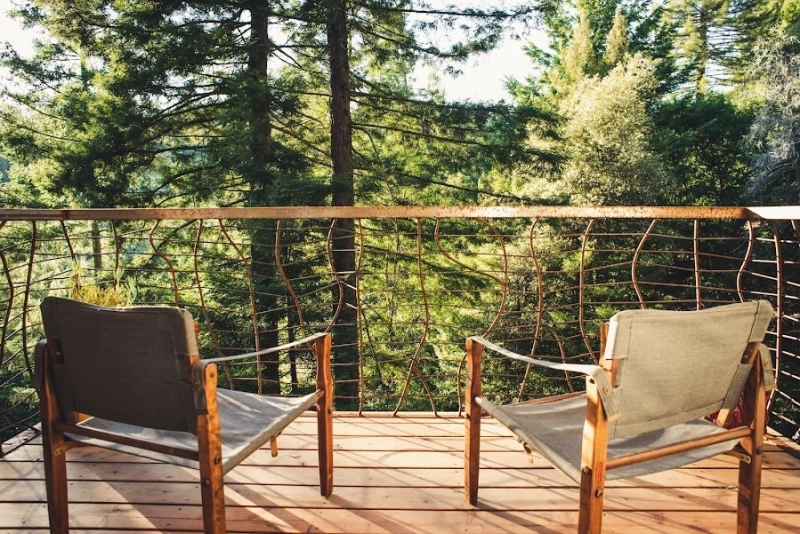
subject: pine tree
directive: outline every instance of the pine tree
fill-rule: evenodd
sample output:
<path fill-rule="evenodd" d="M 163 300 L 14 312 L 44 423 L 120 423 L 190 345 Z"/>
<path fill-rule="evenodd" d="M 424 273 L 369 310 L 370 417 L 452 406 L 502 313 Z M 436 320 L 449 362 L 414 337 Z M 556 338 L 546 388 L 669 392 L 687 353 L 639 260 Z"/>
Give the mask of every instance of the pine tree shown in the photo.
<path fill-rule="evenodd" d="M 43 0 L 25 13 L 27 19 L 49 29 L 62 56 L 85 57 L 86 72 L 59 69 L 45 52 L 30 62 L 9 53 L 6 65 L 35 84 L 46 73 L 40 94 L 13 92 L 18 103 L 43 112 L 29 117 L 18 108 L 7 111 L 10 126 L 1 144 L 21 148 L 8 154 L 15 164 L 46 162 L 60 172 L 42 172 L 47 189 L 73 205 L 165 206 L 190 204 L 263 206 L 330 203 L 337 205 L 387 201 L 387 188 L 394 188 L 399 201 L 450 203 L 454 200 L 476 202 L 488 170 L 521 159 L 553 159 L 552 154 L 518 147 L 530 121 L 551 121 L 550 115 L 531 108 L 517 110 L 510 106 L 447 103 L 436 93 L 418 95 L 405 78 L 419 59 L 457 63 L 497 45 L 509 19 L 530 17 L 536 10 L 528 6 L 512 13 L 494 9 L 428 8 L 423 3 L 376 0 L 321 2 L 267 2 L 252 0 L 133 3 Z M 279 325 L 292 322 L 283 307 L 286 289 L 276 273 L 275 226 L 241 227 L 252 243 L 246 256 L 258 317 L 256 346 L 276 343 Z M 333 264 L 345 291 L 337 319 L 337 382 L 351 386 L 342 395 L 355 396 L 357 313 L 353 223 L 344 219 L 334 230 Z M 465 28 L 465 37 L 448 48 L 422 42 L 407 19 L 411 14 L 428 19 L 422 29 L 446 26 Z M 275 388 L 278 369 L 275 361 L 266 363 L 265 376 Z M 64 124 L 57 142 L 50 138 L 49 119 Z M 246 322 L 251 318 L 226 316 L 213 320 Z M 33 145 L 24 161 L 21 147 Z"/>
<path fill-rule="evenodd" d="M 603 56 L 603 63 L 607 69 L 612 68 L 624 59 L 629 50 L 630 43 L 627 34 L 627 21 L 622 13 L 621 6 L 618 5 L 615 13 L 614 22 L 612 27 L 608 34 L 606 47 Z"/>

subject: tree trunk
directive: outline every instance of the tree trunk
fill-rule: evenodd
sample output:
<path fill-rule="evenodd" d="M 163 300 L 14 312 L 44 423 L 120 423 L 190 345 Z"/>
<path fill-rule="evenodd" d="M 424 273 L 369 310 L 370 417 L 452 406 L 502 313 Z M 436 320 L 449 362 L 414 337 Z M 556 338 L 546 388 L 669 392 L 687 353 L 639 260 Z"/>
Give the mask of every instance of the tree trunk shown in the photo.
<path fill-rule="evenodd" d="M 330 82 L 331 154 L 333 170 L 332 186 L 332 206 L 354 206 L 354 172 L 352 154 L 352 121 L 350 113 L 349 59 L 347 17 L 347 0 L 331 1 L 327 8 L 327 38 L 330 68 Z M 344 284 L 335 291 L 334 302 L 339 302 L 341 292 L 344 298 L 333 333 L 333 341 L 336 346 L 336 363 L 334 376 L 337 389 L 337 402 L 339 409 L 357 407 L 359 393 L 358 302 L 355 267 L 356 263 L 354 223 L 353 219 L 339 219 L 334 224 L 332 252 L 334 268 Z"/>
<path fill-rule="evenodd" d="M 245 87 L 251 87 L 249 126 L 249 153 L 252 163 L 249 178 L 250 194 L 250 206 L 268 205 L 270 185 L 274 181 L 268 166 L 273 149 L 272 131 L 270 117 L 270 93 L 263 88 L 268 82 L 267 70 L 270 44 L 268 32 L 269 4 L 261 0 L 254 0 L 249 3 L 251 22 L 251 46 L 248 57 L 249 80 Z M 274 256 L 275 228 L 272 222 L 263 221 L 264 226 L 251 231 L 251 253 L 255 312 L 260 318 L 257 324 L 256 350 L 278 345 L 279 309 L 275 285 L 276 273 L 276 260 Z M 259 393 L 276 393 L 280 392 L 279 379 L 279 354 L 271 354 L 262 362 L 261 379 Z"/>
<path fill-rule="evenodd" d="M 101 235 L 98 221 L 91 221 L 91 231 L 92 247 L 93 251 L 92 255 L 94 268 L 99 272 L 103 268 L 102 247 Z"/>

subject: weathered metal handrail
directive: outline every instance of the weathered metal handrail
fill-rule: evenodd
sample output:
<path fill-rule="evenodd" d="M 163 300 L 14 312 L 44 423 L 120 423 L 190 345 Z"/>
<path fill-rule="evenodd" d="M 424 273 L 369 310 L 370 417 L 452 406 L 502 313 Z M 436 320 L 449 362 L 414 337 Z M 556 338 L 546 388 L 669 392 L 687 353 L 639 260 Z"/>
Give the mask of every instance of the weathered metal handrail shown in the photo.
<path fill-rule="evenodd" d="M 756 208 L 738 207 L 665 206 L 443 206 L 287 206 L 283 207 L 214 207 L 192 208 L 94 208 L 64 209 L 0 209 L 0 221 L 107 220 L 181 220 L 204 219 L 299 219 L 308 218 L 321 219 L 344 218 L 358 219 L 391 218 L 606 218 L 633 219 L 722 219 L 789 218 L 795 207 L 760 207 Z"/>
<path fill-rule="evenodd" d="M 773 350 L 779 387 L 770 400 L 771 423 L 789 436 L 797 431 L 800 408 L 799 292 L 800 207 L 428 207 L 420 206 L 304 207 L 270 208 L 0 209 L 0 315 L 3 319 L 0 341 L 0 425 L 5 437 L 36 422 L 35 396 L 30 388 L 32 349 L 40 335 L 38 303 L 46 294 L 67 294 L 77 265 L 99 285 L 113 285 L 120 270 L 137 281 L 137 303 L 177 305 L 187 307 L 200 323 L 201 352 L 209 357 L 248 351 L 323 329 L 333 332 L 338 407 L 361 410 L 460 410 L 461 403 L 463 341 L 475 333 L 541 358 L 576 361 L 596 359 L 598 324 L 620 309 L 635 307 L 688 309 L 753 298 L 769 298 L 779 313 L 767 343 Z M 255 361 L 249 366 L 225 369 L 228 385 L 262 391 L 300 391 L 305 386 L 304 355 L 301 350 L 274 361 Z M 568 374 L 540 376 L 525 368 L 487 360 L 487 394 L 511 398 L 532 397 L 581 386 Z M 336 219 L 354 219 L 355 248 L 343 249 Z M 336 272 L 335 254 L 352 254 L 355 272 Z M 347 319 L 346 309 L 356 309 L 355 319 Z"/>

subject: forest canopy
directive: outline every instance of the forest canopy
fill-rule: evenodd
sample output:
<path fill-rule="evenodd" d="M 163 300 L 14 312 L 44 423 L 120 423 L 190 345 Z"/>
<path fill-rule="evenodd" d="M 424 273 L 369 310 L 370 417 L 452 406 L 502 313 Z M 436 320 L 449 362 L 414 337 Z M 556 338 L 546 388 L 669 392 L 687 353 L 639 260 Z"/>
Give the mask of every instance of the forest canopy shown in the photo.
<path fill-rule="evenodd" d="M 1 90 L 0 155 L 4 164 L 0 198 L 4 206 L 72 207 L 221 205 L 486 204 L 639 204 L 706 205 L 789 204 L 798 202 L 797 103 L 797 21 L 800 11 L 796 0 L 611 1 L 549 0 L 506 7 L 502 2 L 474 4 L 392 0 L 256 1 L 181 1 L 16 0 L 11 14 L 38 36 L 35 55 L 27 58 L 6 45 L 0 59 L 9 76 Z M 528 45 L 529 75 L 508 82 L 509 102 L 447 101 L 435 76 L 424 85 L 413 79 L 419 65 L 450 73 L 506 40 L 534 30 L 547 35 L 547 46 Z"/>

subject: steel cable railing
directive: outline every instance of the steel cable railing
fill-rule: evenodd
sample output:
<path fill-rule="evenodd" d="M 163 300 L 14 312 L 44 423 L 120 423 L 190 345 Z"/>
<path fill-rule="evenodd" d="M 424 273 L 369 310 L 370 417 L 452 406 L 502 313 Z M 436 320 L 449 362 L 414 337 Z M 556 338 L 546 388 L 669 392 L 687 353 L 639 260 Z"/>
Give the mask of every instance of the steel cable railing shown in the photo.
<path fill-rule="evenodd" d="M 789 436 L 797 432 L 800 409 L 799 287 L 800 209 L 790 208 L 766 213 L 742 208 L 412 208 L 406 207 L 93 210 L 0 210 L 0 318 L 0 428 L 4 440 L 36 424 L 36 399 L 30 383 L 33 346 L 42 335 L 37 305 L 45 295 L 67 295 L 77 279 L 102 287 L 129 284 L 135 291 L 135 303 L 185 306 L 199 323 L 202 355 L 208 357 L 247 352 L 323 330 L 332 332 L 337 409 L 364 411 L 460 411 L 462 402 L 464 338 L 477 333 L 520 352 L 560 361 L 590 361 L 597 358 L 599 323 L 624 308 L 695 309 L 733 301 L 768 298 L 779 313 L 767 341 L 773 353 L 779 386 L 770 399 L 770 424 Z M 221 373 L 224 386 L 261 392 L 304 392 L 313 373 L 307 350 L 297 350 L 270 360 L 256 360 Z M 488 358 L 485 364 L 485 395 L 508 400 L 541 396 L 582 387 L 582 381 L 563 373 L 536 374 L 529 368 Z M 355 237 L 349 249 L 333 244 L 335 220 L 353 218 Z M 335 254 L 347 254 L 354 272 L 336 272 Z"/>

